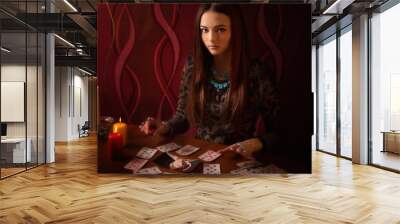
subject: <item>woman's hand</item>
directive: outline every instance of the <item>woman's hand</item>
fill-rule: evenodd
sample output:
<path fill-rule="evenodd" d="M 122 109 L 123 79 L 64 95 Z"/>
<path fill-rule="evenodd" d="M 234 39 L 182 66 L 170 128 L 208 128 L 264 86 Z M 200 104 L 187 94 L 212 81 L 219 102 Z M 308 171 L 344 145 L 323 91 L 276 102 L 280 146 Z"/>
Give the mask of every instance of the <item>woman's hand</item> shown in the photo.
<path fill-rule="evenodd" d="M 233 144 L 221 150 L 220 152 L 231 151 L 238 153 L 244 157 L 248 159 L 254 160 L 253 153 L 261 150 L 262 148 L 262 144 L 260 140 L 256 138 L 252 138 L 244 141 Z"/>
<path fill-rule="evenodd" d="M 145 121 L 140 124 L 139 127 L 140 131 L 144 132 L 147 135 L 152 135 L 158 127 L 159 125 L 155 118 L 151 117 L 147 117 Z"/>
<path fill-rule="evenodd" d="M 156 130 L 155 129 L 154 135 L 159 136 L 166 137 L 170 136 L 171 129 L 170 128 L 165 122 L 161 122 L 161 123 Z"/>
<path fill-rule="evenodd" d="M 147 135 L 152 135 L 165 137 L 169 135 L 170 129 L 165 123 L 157 121 L 156 119 L 152 117 L 148 117 L 146 120 L 139 125 L 139 129 Z"/>

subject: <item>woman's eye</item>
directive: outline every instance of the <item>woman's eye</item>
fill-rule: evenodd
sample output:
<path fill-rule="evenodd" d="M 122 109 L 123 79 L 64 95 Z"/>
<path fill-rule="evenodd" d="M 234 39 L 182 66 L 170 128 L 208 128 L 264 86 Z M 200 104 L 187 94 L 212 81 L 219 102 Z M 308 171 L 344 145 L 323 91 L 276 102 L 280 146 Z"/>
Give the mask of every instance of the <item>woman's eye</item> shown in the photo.
<path fill-rule="evenodd" d="M 223 33 L 221 32 L 224 32 L 227 30 L 225 28 L 220 28 L 216 31 Z"/>
<path fill-rule="evenodd" d="M 203 29 L 205 28 L 201 29 L 202 34 L 203 33 L 207 33 L 208 31 L 208 29 Z"/>

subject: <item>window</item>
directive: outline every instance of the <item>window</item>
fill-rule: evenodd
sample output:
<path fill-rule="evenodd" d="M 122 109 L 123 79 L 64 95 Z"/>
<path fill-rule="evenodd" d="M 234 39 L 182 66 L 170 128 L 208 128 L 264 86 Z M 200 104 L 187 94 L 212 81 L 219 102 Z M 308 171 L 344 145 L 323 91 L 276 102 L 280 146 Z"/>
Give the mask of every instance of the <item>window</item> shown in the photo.
<path fill-rule="evenodd" d="M 336 36 L 334 35 L 325 42 L 319 45 L 318 52 L 318 125 L 318 149 L 332 153 L 336 153 L 336 131 L 336 93 L 336 79 L 337 75 L 336 70 Z"/>
<path fill-rule="evenodd" d="M 371 103 L 371 109 L 370 113 L 371 119 L 372 156 L 372 163 L 378 165 L 393 169 L 400 170 L 400 156 L 387 147 L 390 144 L 394 144 L 394 149 L 399 149 L 400 145 L 400 133 L 395 132 L 400 130 L 400 65 L 399 61 L 400 55 L 400 31 L 398 28 L 398 23 L 400 20 L 400 4 L 397 5 L 379 14 L 374 14 L 371 20 Z M 393 139 L 384 138 L 393 134 Z"/>
<path fill-rule="evenodd" d="M 340 145 L 340 154 L 345 157 L 352 158 L 352 37 L 351 26 L 347 27 L 349 28 L 344 29 L 340 37 Z"/>

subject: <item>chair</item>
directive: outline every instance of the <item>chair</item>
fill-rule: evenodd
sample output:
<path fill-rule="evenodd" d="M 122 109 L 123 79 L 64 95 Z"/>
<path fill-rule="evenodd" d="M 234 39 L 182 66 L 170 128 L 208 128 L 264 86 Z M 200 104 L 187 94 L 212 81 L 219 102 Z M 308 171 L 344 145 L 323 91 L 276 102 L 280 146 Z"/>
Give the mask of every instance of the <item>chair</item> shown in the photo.
<path fill-rule="evenodd" d="M 78 126 L 79 134 L 79 138 L 84 137 L 90 136 L 89 135 L 90 124 L 89 121 L 85 121 L 84 126 L 83 124 L 81 128 L 79 124 Z"/>

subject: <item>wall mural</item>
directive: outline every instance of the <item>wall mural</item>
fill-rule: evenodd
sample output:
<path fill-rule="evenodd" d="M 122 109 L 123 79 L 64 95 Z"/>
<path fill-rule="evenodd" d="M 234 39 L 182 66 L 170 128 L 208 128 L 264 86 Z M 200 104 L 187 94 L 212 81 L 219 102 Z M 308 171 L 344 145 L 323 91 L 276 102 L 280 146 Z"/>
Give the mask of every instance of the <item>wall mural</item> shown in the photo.
<path fill-rule="evenodd" d="M 193 173 L 200 173 L 207 167 L 215 165 L 196 159 L 194 155 L 201 154 L 200 150 L 187 158 L 176 153 L 152 150 L 163 144 L 172 142 L 180 146 L 190 145 L 196 148 L 224 148 L 228 146 L 194 138 L 196 131 L 194 126 L 188 131 L 189 135 L 181 135 L 167 140 L 145 135 L 137 128 L 149 115 L 159 121 L 165 121 L 171 118 L 176 111 L 183 70 L 189 56 L 193 55 L 195 19 L 200 4 L 98 4 L 98 75 L 100 120 L 98 150 L 98 172 L 132 172 L 128 165 L 134 160 L 133 165 L 142 168 L 135 171 L 151 168 L 153 173 L 182 173 L 182 169 L 163 169 L 161 164 L 171 160 L 170 164 L 180 162 L 184 164 L 196 161 L 202 164 L 193 169 Z M 245 4 L 234 6 L 239 8 L 243 16 L 250 58 L 258 58 L 266 67 L 269 75 L 276 85 L 280 101 L 279 114 L 274 118 L 274 122 L 279 124 L 278 133 L 283 140 L 277 153 L 268 156 L 259 170 L 250 172 L 288 172 L 311 173 L 312 98 L 311 91 L 311 46 L 310 7 L 306 5 L 287 5 Z M 224 161 L 220 161 L 221 173 L 229 173 L 240 168 L 236 163 L 231 162 L 225 172 Z M 256 133 L 264 133 L 266 128 L 262 119 L 258 119 Z M 140 152 L 146 156 L 137 156 L 141 147 L 147 147 Z M 154 162 L 158 158 L 161 162 Z"/>

